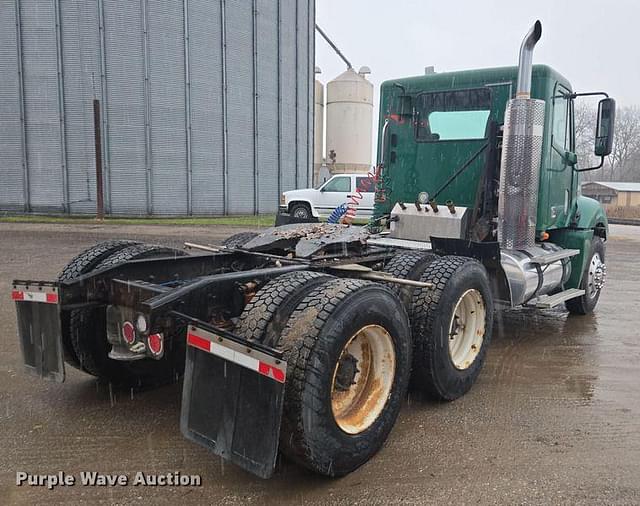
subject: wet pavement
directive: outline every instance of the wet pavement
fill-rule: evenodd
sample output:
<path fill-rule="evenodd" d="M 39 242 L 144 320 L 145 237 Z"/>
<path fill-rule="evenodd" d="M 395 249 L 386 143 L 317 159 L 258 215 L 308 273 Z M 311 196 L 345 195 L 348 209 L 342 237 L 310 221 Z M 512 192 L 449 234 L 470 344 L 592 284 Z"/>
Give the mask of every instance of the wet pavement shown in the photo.
<path fill-rule="evenodd" d="M 386 445 L 373 460 L 344 479 L 332 480 L 316 476 L 283 461 L 275 477 L 267 481 L 256 478 L 185 440 L 179 432 L 180 385 L 144 392 L 114 391 L 72 368 L 62 386 L 31 378 L 23 372 L 16 333 L 14 308 L 8 296 L 12 278 L 52 279 L 73 255 L 91 244 L 110 237 L 125 237 L 178 246 L 185 240 L 212 244 L 241 229 L 226 227 L 110 226 L 0 224 L 0 504 L 63 503 L 126 503 L 331 504 L 448 503 L 471 504 L 636 504 L 640 502 L 640 274 L 637 260 L 640 249 L 640 227 L 613 225 L 607 247 L 608 281 L 594 315 L 570 318 L 564 310 L 517 310 L 497 315 L 493 341 L 483 373 L 470 393 L 454 403 L 432 403 L 410 395 Z M 17 471 L 55 475 L 59 471 L 78 477 L 82 471 L 129 475 L 131 482 L 136 472 L 196 474 L 201 476 L 201 487 L 140 486 L 60 486 L 49 492 L 46 487 L 15 486 Z"/>

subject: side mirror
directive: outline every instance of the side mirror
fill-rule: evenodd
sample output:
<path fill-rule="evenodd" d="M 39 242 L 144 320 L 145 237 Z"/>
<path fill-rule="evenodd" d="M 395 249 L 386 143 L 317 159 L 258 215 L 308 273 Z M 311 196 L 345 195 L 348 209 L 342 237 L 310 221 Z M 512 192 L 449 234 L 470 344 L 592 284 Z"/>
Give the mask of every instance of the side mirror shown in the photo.
<path fill-rule="evenodd" d="M 613 145 L 615 121 L 615 100 L 612 98 L 605 98 L 600 101 L 598 107 L 597 121 L 595 141 L 594 151 L 595 155 L 601 157 L 609 155 L 611 153 Z"/>

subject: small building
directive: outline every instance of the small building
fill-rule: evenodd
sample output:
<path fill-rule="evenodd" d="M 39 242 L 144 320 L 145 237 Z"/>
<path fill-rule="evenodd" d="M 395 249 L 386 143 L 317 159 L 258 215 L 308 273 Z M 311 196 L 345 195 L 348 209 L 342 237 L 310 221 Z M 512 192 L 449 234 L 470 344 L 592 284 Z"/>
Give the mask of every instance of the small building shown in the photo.
<path fill-rule="evenodd" d="M 640 206 L 640 182 L 586 182 L 582 184 L 582 195 L 595 199 L 607 206 L 614 206 L 625 207 Z"/>

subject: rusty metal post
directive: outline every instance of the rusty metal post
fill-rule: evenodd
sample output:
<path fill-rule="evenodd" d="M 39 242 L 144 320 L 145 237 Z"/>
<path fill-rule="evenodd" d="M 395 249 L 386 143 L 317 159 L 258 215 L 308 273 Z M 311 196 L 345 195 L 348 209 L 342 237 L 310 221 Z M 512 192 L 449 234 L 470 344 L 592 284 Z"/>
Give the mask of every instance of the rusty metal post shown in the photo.
<path fill-rule="evenodd" d="M 96 178 L 96 201 L 97 205 L 96 216 L 98 220 L 104 220 L 103 180 L 102 159 L 101 125 L 100 114 L 100 103 L 98 99 L 93 99 L 93 106 L 94 130 L 95 154 Z"/>

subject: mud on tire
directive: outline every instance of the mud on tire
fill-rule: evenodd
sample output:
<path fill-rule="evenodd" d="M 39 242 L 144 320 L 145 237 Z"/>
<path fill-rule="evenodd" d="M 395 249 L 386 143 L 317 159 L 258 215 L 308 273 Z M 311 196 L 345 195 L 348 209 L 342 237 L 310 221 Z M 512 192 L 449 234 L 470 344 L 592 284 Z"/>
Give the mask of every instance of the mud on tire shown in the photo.
<path fill-rule="evenodd" d="M 492 335 L 493 315 L 493 305 L 491 289 L 485 268 L 474 259 L 455 256 L 445 256 L 433 261 L 427 268 L 421 277 L 421 281 L 434 283 L 435 288 L 419 288 L 415 290 L 413 298 L 414 311 L 411 320 L 414 345 L 413 356 L 412 384 L 430 397 L 439 400 L 453 400 L 462 396 L 470 389 L 481 371 Z M 484 325 L 480 325 L 478 332 L 483 331 L 472 361 L 464 368 L 457 367 L 454 363 L 449 343 L 450 339 L 457 338 L 451 331 L 455 316 L 454 312 L 458 304 L 470 289 L 483 300 L 485 314 Z"/>
<path fill-rule="evenodd" d="M 164 355 L 161 360 L 145 359 L 131 363 L 109 359 L 108 354 L 111 348 L 106 336 L 106 312 L 104 307 L 71 310 L 69 323 L 70 341 L 81 368 L 85 372 L 117 385 L 150 386 L 170 382 L 183 372 L 185 347 L 184 341 L 176 337 L 169 339 Z M 130 260 L 173 255 L 184 256 L 184 252 L 163 246 L 144 244 L 133 244 L 114 252 L 96 265 L 94 270 L 118 265 Z"/>
<path fill-rule="evenodd" d="M 72 259 L 63 269 L 56 280 L 61 281 L 70 281 L 90 272 L 103 260 L 116 252 L 129 246 L 140 244 L 136 241 L 128 240 L 112 240 L 99 243 L 85 250 Z M 62 344 L 65 362 L 78 369 L 82 370 L 80 362 L 71 342 L 70 320 L 71 316 L 71 311 L 63 311 L 61 314 L 61 332 Z"/>
<path fill-rule="evenodd" d="M 408 386 L 411 357 L 411 341 L 408 317 L 402 303 L 394 293 L 383 285 L 354 279 L 335 279 L 313 290 L 301 301 L 287 323 L 278 346 L 283 350 L 288 366 L 280 447 L 285 456 L 305 467 L 321 474 L 332 476 L 342 476 L 354 470 L 369 460 L 382 446 L 395 422 Z M 361 413 L 371 413 L 370 406 L 375 406 L 378 412 L 358 432 L 349 431 L 339 424 L 341 419 L 334 411 L 336 393 L 345 350 L 363 330 L 383 328 L 389 337 L 387 341 L 393 353 L 394 367 L 380 366 L 378 370 L 367 368 L 368 375 L 376 381 L 386 373 L 385 379 L 380 384 L 388 387 L 388 391 L 382 388 L 370 390 L 362 401 L 354 404 L 354 423 L 364 424 Z M 367 367 L 362 357 L 352 370 L 354 384 L 359 383 L 357 367 Z M 372 358 L 369 363 L 377 364 Z"/>
<path fill-rule="evenodd" d="M 254 340 L 269 346 L 275 346 L 289 318 L 297 306 L 310 290 L 335 278 L 326 274 L 308 271 L 297 271 L 278 276 L 263 286 L 245 307 L 236 325 L 236 332 L 249 340 Z"/>

